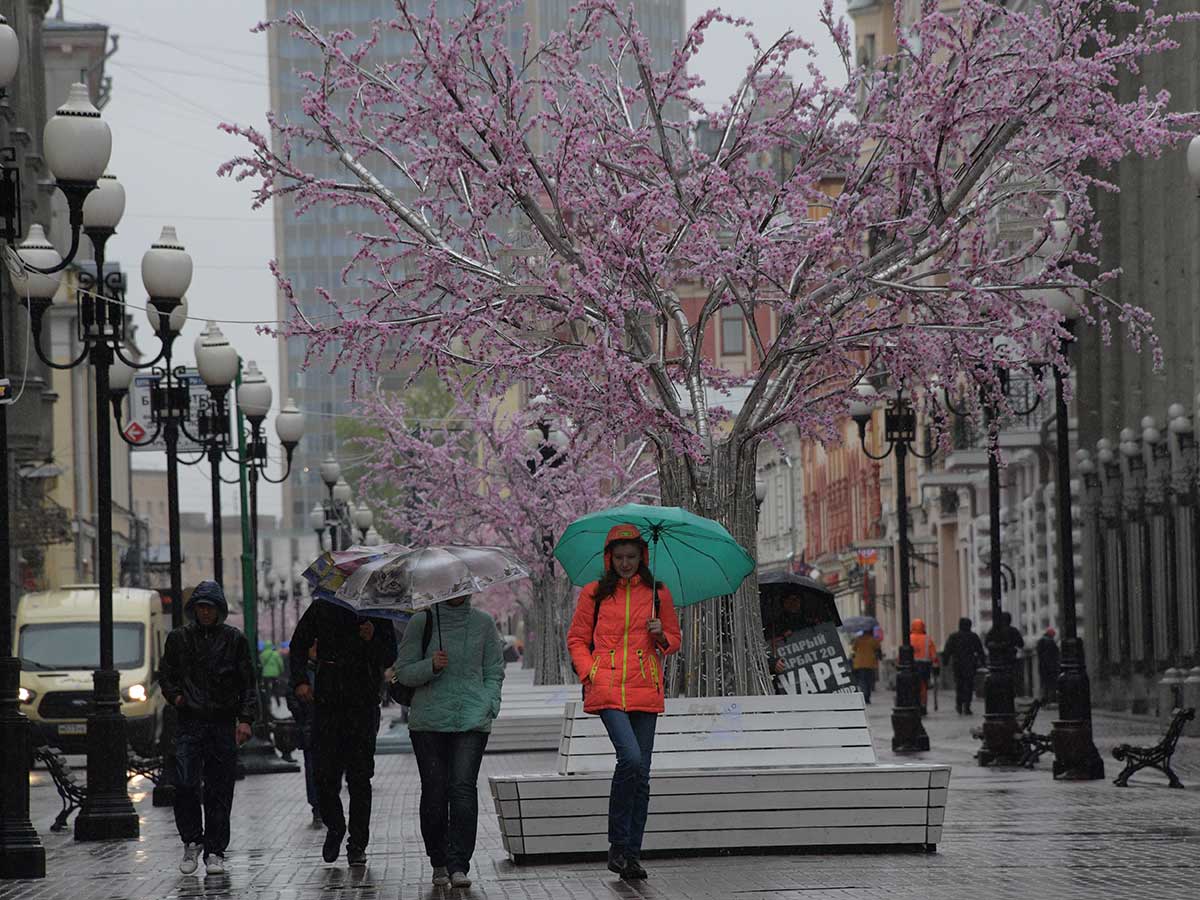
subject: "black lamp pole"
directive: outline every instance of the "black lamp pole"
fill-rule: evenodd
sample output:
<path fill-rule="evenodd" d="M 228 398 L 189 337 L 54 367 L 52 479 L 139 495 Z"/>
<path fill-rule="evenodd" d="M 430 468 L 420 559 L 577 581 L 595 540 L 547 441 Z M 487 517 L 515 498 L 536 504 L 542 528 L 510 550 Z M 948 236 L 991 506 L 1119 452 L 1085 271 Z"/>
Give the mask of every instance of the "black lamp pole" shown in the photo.
<path fill-rule="evenodd" d="M 879 461 L 894 453 L 897 489 L 897 512 L 899 524 L 899 582 L 902 640 L 898 658 L 895 703 L 892 715 L 893 734 L 892 747 L 896 753 L 924 752 L 930 749 L 929 737 L 922 724 L 913 651 L 910 639 L 910 563 L 908 529 L 907 457 L 910 452 L 921 458 L 930 458 L 934 451 L 923 455 L 912 448 L 916 438 L 916 415 L 901 386 L 885 411 L 885 438 L 889 448 L 881 454 L 871 453 L 866 444 L 866 427 L 870 419 L 870 413 L 854 415 L 863 451 L 869 458 Z"/>
<path fill-rule="evenodd" d="M 1083 641 L 1078 637 L 1075 602 L 1073 518 L 1071 503 L 1068 411 L 1065 396 L 1065 372 L 1055 367 L 1056 428 L 1056 495 L 1059 552 L 1060 600 L 1063 630 L 1057 690 L 1059 702 L 1059 719 L 1053 723 L 1052 735 L 1054 752 L 1053 775 L 1055 779 L 1076 780 L 1096 780 L 1104 777 L 1104 764 L 1094 744 L 1092 734 L 1090 684 L 1085 665 Z M 1072 337 L 1070 319 L 1063 324 L 1068 332 L 1061 345 L 1061 356 L 1067 361 Z"/>

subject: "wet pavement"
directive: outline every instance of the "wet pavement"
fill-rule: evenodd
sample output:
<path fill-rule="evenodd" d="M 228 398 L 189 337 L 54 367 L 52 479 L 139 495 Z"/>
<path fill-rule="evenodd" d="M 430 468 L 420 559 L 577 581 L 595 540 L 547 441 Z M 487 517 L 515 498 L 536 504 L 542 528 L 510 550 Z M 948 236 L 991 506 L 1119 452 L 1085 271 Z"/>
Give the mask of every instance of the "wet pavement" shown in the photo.
<path fill-rule="evenodd" d="M 266 900 L 393 900 L 397 898 L 548 898 L 720 898 L 730 900 L 798 900 L 802 898 L 1054 898 L 1154 898 L 1195 896 L 1200 874 L 1200 737 L 1181 739 L 1175 767 L 1188 789 L 1171 791 L 1158 773 L 1139 773 L 1125 790 L 1111 784 L 1119 769 L 1110 752 L 1119 742 L 1154 743 L 1163 726 L 1152 720 L 1096 714 L 1097 745 L 1106 762 L 1106 780 L 1087 783 L 1054 783 L 1047 755 L 1035 770 L 984 770 L 973 765 L 970 726 L 979 722 L 943 709 L 926 720 L 933 749 L 917 758 L 954 765 L 945 831 L 937 853 L 789 853 L 648 860 L 651 878 L 640 884 L 623 884 L 594 861 L 514 866 L 504 856 L 486 782 L 487 774 L 552 771 L 553 753 L 487 754 L 480 786 L 480 831 L 470 890 L 433 889 L 417 826 L 418 780 L 412 756 L 378 756 L 372 838 L 367 870 L 352 872 L 343 864 L 325 865 L 319 856 L 323 831 L 311 829 L 301 774 L 256 776 L 237 783 L 228 876 L 180 876 L 176 867 L 181 850 L 170 810 L 151 807 L 147 781 L 130 783 L 142 824 L 140 841 L 95 845 L 75 844 L 69 831 L 54 835 L 47 830 L 59 808 L 57 795 L 43 770 L 34 773 L 31 815 L 46 847 L 48 878 L 37 882 L 0 882 L 0 900 L 134 900 L 138 898 L 262 898 Z M 890 752 L 889 695 L 880 694 L 869 709 L 880 761 L 897 760 Z M 1039 730 L 1048 730 L 1053 710 L 1039 717 Z"/>

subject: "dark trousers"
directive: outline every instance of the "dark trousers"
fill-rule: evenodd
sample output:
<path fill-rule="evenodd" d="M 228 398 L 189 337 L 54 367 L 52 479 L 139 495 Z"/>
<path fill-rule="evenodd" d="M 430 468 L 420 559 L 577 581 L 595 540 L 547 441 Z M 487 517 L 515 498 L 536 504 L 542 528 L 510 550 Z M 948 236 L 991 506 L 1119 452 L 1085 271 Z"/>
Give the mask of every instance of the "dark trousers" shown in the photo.
<path fill-rule="evenodd" d="M 611 785 L 609 808 L 609 843 L 622 850 L 628 858 L 638 859 L 640 853 L 647 816 L 650 791 L 650 772 L 657 717 L 655 713 L 606 709 L 599 712 L 616 752 L 616 764 Z"/>
<path fill-rule="evenodd" d="M 315 707 L 314 734 L 318 806 L 325 828 L 337 833 L 346 833 L 347 825 L 340 796 L 343 777 L 349 793 L 349 846 L 364 851 L 369 843 L 372 796 L 371 781 L 374 771 L 374 759 L 380 712 L 377 706 L 350 706 L 331 703 L 319 703 Z"/>
<path fill-rule="evenodd" d="M 1043 704 L 1052 704 L 1057 702 L 1057 688 L 1058 670 L 1057 669 L 1040 672 L 1041 690 Z"/>
<path fill-rule="evenodd" d="M 421 778 L 420 821 L 422 836 L 431 866 L 448 868 L 450 872 L 468 873 L 475 846 L 478 815 L 478 777 L 483 754 L 489 737 L 487 731 L 447 732 L 413 731 L 410 735 Z"/>
<path fill-rule="evenodd" d="M 865 703 L 870 704 L 877 673 L 876 669 L 872 668 L 857 668 L 853 670 L 854 680 L 864 697 Z"/>
<path fill-rule="evenodd" d="M 203 722 L 180 717 L 176 734 L 176 761 L 174 814 L 181 839 L 184 843 L 202 843 L 205 859 L 211 854 L 223 855 L 229 843 L 230 821 L 237 761 L 236 724 L 233 720 L 217 723 Z M 203 793 L 203 819 L 201 809 L 201 793 Z"/>
<path fill-rule="evenodd" d="M 969 710 L 974 693 L 975 681 L 975 673 L 974 668 L 955 665 L 956 708 L 964 712 Z"/>

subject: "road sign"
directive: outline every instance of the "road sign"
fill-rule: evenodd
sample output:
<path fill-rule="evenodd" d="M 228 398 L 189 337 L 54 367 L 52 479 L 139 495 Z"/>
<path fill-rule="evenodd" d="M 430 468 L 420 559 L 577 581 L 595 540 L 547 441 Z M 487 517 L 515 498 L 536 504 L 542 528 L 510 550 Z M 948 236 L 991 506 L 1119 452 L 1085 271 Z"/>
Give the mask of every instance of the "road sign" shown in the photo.
<path fill-rule="evenodd" d="M 130 441 L 142 441 L 155 432 L 155 427 L 151 411 L 151 391 L 158 382 L 160 376 L 148 373 L 135 373 L 129 392 L 128 416 L 124 428 L 124 434 Z M 180 384 L 188 387 L 190 400 L 186 425 L 187 431 L 194 435 L 198 434 L 198 420 L 201 412 L 205 411 L 212 400 L 207 388 L 195 368 L 186 368 L 181 376 L 176 376 Z M 179 435 L 178 452 L 195 452 L 203 449 L 188 437 L 181 428 Z M 155 440 L 142 446 L 135 446 L 133 450 L 165 452 L 165 438 L 160 432 Z"/>

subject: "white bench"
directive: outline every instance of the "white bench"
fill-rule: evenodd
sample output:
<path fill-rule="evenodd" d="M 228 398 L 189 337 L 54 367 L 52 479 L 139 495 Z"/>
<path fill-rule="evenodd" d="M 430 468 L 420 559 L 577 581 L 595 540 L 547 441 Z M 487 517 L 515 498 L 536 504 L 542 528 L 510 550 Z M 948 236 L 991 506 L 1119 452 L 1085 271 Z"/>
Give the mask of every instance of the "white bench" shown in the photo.
<path fill-rule="evenodd" d="M 932 851 L 940 841 L 950 774 L 947 764 L 877 764 L 860 693 L 669 700 L 657 725 L 644 851 L 714 850 L 849 845 L 916 845 Z M 568 704 L 563 719 L 557 774 L 493 776 L 489 778 L 505 849 L 516 863 L 528 857 L 597 854 L 607 851 L 607 810 L 614 756 L 603 724 L 577 701 Z"/>

